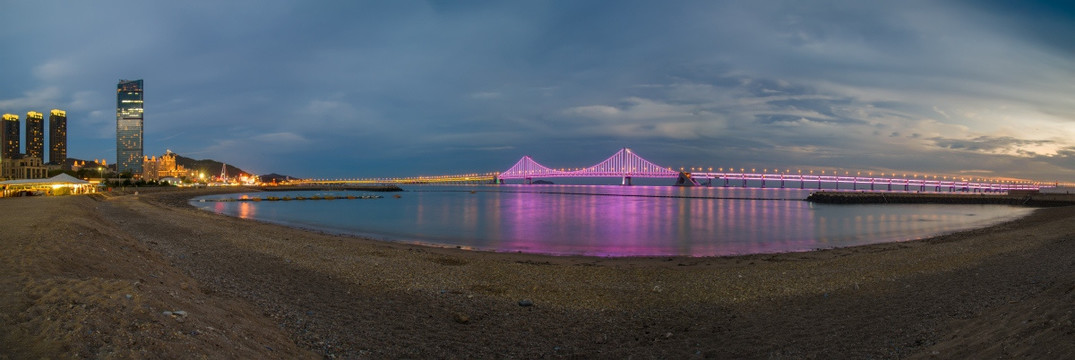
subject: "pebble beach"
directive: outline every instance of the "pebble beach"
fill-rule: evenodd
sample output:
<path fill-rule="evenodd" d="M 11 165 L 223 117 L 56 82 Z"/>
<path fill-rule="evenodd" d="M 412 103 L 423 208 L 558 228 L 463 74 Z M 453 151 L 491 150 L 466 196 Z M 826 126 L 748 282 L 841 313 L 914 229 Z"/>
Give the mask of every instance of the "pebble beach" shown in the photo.
<path fill-rule="evenodd" d="M 597 258 L 482 252 L 394 243 L 308 231 L 228 217 L 194 209 L 186 203 L 193 196 L 248 189 L 143 189 L 91 195 L 0 199 L 0 290 L 0 359 L 43 358 L 603 358 L 1075 358 L 1075 207 L 1046 208 L 1009 223 L 922 240 L 797 253 L 717 257 Z"/>

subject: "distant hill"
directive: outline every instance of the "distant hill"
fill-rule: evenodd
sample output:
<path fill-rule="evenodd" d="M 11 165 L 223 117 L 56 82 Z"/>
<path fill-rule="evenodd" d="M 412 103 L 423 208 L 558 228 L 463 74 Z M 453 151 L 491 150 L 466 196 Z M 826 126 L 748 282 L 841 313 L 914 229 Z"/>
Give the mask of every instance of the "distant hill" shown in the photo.
<path fill-rule="evenodd" d="M 261 182 L 266 183 L 270 183 L 275 182 L 279 183 L 290 180 L 302 180 L 295 177 L 273 173 L 265 175 L 260 175 L 259 177 Z"/>
<path fill-rule="evenodd" d="M 176 163 L 187 169 L 205 173 L 208 176 L 219 177 L 223 163 L 212 159 L 202 159 L 198 160 L 186 157 L 176 154 Z M 288 180 L 295 180 L 300 178 L 279 174 L 274 173 L 260 176 L 262 182 L 271 182 L 274 180 L 281 182 Z M 241 174 L 250 175 L 252 174 L 230 164 L 227 167 L 227 173 L 228 177 L 234 177 Z M 75 162 L 80 162 L 84 161 L 88 164 L 93 163 L 93 160 L 85 160 L 74 158 L 67 158 L 64 164 L 64 169 L 70 169 Z M 113 171 L 115 170 L 115 164 L 109 164 L 109 168 Z"/>
<path fill-rule="evenodd" d="M 72 158 L 68 157 L 70 158 L 66 158 L 62 166 L 65 169 L 71 169 L 74 164 L 76 163 L 85 161 L 88 165 L 88 163 L 92 163 L 92 159 L 91 161 L 81 160 L 83 159 Z"/>
<path fill-rule="evenodd" d="M 220 176 L 223 163 L 215 160 L 209 159 L 196 160 L 176 154 L 176 163 L 187 169 L 203 172 L 208 176 Z M 241 174 L 250 175 L 250 173 L 231 165 L 227 165 L 227 174 L 228 178 L 237 176 Z"/>
<path fill-rule="evenodd" d="M 67 157 L 69 158 L 66 158 L 63 164 L 61 164 L 65 169 L 69 169 L 77 162 L 82 163 L 80 162 L 84 162 L 88 165 L 93 163 L 97 159 L 91 160 L 86 160 L 75 158 Z M 110 166 L 113 164 L 107 164 Z"/>

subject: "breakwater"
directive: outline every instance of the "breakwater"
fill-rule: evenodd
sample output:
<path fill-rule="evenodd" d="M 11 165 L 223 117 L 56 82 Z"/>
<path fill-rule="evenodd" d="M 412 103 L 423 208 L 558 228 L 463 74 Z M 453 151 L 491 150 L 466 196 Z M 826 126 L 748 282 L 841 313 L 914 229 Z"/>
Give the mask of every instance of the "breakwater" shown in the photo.
<path fill-rule="evenodd" d="M 399 186 L 390 184 L 384 185 L 298 185 L 276 186 L 268 186 L 258 187 L 259 190 L 266 191 L 360 191 L 383 192 L 395 192 L 404 191 Z"/>
<path fill-rule="evenodd" d="M 198 202 L 239 202 L 250 201 L 254 202 L 267 201 L 292 201 L 315 200 L 341 200 L 346 199 L 350 200 L 361 199 L 380 199 L 384 196 L 376 195 L 366 195 L 356 196 L 352 195 L 344 196 L 337 196 L 329 195 L 323 196 L 315 195 L 306 197 L 300 196 L 291 197 L 287 196 L 282 197 L 270 196 L 264 198 L 255 196 L 251 197 L 229 198 L 205 199 L 199 199 Z"/>
<path fill-rule="evenodd" d="M 813 193 L 807 197 L 807 201 L 818 203 L 833 204 L 985 204 L 1014 205 L 1034 207 L 1047 207 L 1075 205 L 1075 195 L 1065 194 L 1020 193 L 1004 194 L 974 194 L 940 193 L 883 192 L 860 192 L 823 191 Z"/>

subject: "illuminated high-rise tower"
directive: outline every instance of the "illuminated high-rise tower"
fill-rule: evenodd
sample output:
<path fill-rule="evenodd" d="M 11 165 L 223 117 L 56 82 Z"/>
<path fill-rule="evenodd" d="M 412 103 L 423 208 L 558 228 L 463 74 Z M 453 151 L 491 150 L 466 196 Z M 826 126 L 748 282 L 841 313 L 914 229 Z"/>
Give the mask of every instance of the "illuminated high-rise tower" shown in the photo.
<path fill-rule="evenodd" d="M 142 174 L 143 147 L 143 79 L 137 80 L 120 80 L 117 89 L 117 134 L 116 139 L 117 159 L 116 163 L 118 172 L 124 172 L 129 171 L 134 174 Z"/>
<path fill-rule="evenodd" d="M 0 129 L 0 158 L 6 159 L 15 158 L 20 154 L 20 126 L 18 115 L 12 114 L 4 114 L 2 117 L 2 129 Z"/>
<path fill-rule="evenodd" d="M 67 154 L 67 120 L 65 111 L 58 109 L 52 109 L 50 114 L 49 123 L 49 163 L 56 164 L 64 164 Z"/>
<path fill-rule="evenodd" d="M 43 114 L 39 112 L 31 111 L 27 113 L 25 134 L 26 148 L 26 156 L 44 160 L 44 121 Z"/>

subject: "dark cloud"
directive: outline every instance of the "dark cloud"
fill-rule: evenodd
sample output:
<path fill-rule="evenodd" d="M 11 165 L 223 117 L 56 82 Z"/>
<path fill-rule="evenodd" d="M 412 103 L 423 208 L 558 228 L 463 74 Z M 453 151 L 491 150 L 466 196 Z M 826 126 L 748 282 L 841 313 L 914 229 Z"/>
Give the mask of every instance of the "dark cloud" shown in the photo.
<path fill-rule="evenodd" d="M 1013 152 L 1026 155 L 1037 155 L 1033 152 L 1022 149 L 1029 146 L 1052 144 L 1056 142 L 1049 140 L 1029 140 L 1019 139 L 1007 136 L 1000 137 L 980 136 L 972 139 L 958 139 L 936 138 L 931 139 L 937 146 L 946 149 L 960 150 L 990 153 L 1006 153 Z"/>
<path fill-rule="evenodd" d="M 988 15 L 988 21 L 995 21 L 1002 24 L 1002 28 L 1027 40 L 1035 42 L 1059 52 L 1069 55 L 1075 55 L 1075 39 L 1068 35 L 1075 33 L 1075 4 L 1062 1 L 1024 1 L 1002 0 L 990 0 L 986 1 L 968 1 L 965 5 Z"/>
<path fill-rule="evenodd" d="M 0 45 L 26 55 L 4 57 L 0 111 L 17 113 L 54 107 L 69 109 L 72 156 L 87 158 L 114 158 L 114 85 L 119 78 L 146 79 L 146 150 L 150 155 L 169 149 L 186 155 L 219 159 L 260 172 L 282 172 L 300 176 L 383 176 L 503 170 L 524 154 L 539 155 L 548 163 L 581 166 L 628 146 L 665 166 L 825 167 L 957 171 L 967 164 L 959 157 L 980 156 L 976 169 L 1015 169 L 1013 159 L 1036 159 L 1018 167 L 1030 174 L 1070 175 L 1062 163 L 1038 156 L 1062 157 L 1072 135 L 1066 127 L 1073 116 L 1070 49 L 1071 9 L 1029 2 L 1007 12 L 1004 3 L 868 2 L 845 1 L 728 3 L 703 1 L 651 2 L 477 2 L 405 1 L 304 2 L 272 1 L 153 3 L 94 2 L 90 3 L 6 2 L 7 20 L 0 25 Z"/>

